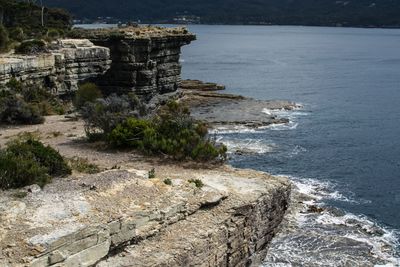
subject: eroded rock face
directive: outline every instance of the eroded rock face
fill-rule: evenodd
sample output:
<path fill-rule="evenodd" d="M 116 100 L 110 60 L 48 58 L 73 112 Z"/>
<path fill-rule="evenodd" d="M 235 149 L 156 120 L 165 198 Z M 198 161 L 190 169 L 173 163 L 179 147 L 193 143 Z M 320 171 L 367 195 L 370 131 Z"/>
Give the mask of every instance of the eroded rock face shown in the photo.
<path fill-rule="evenodd" d="M 95 32 L 83 32 L 82 35 L 88 38 L 97 45 L 110 48 L 111 52 L 112 65 L 105 75 L 96 79 L 96 83 L 106 92 L 133 92 L 148 99 L 157 94 L 167 93 L 176 91 L 180 80 L 181 68 L 180 60 L 181 47 L 188 44 L 196 38 L 193 34 L 189 33 L 185 28 L 179 28 L 139 27 L 126 28 L 109 30 L 99 30 Z"/>
<path fill-rule="evenodd" d="M 60 40 L 59 43 L 52 48 L 49 53 L 29 56 L 25 55 L 8 54 L 0 56 L 0 84 L 5 84 L 13 77 L 22 82 L 29 84 L 39 84 L 51 89 L 53 93 L 60 95 L 76 90 L 78 83 L 103 74 L 109 67 L 111 63 L 110 58 L 110 51 L 108 48 L 97 46 L 87 40 L 77 39 L 70 39 L 68 40 Z"/>
<path fill-rule="evenodd" d="M 84 177 L 85 186 L 81 180 L 73 177 L 56 180 L 41 191 L 28 194 L 24 199 L 15 200 L 10 192 L 4 192 L 0 197 L 0 220 L 2 224 L 0 231 L 0 266 L 116 266 L 241 266 L 255 264 L 264 258 L 267 246 L 283 217 L 289 200 L 290 186 L 286 179 L 248 170 L 238 170 L 227 166 L 214 170 L 189 170 L 179 169 L 172 179 L 172 186 L 165 185 L 162 179 L 148 179 L 146 170 L 115 170 Z M 189 182 L 187 178 L 200 179 L 206 184 L 201 190 Z M 88 185 L 96 183 L 96 190 L 90 190 Z M 125 251 L 114 257 L 115 252 L 121 251 Z"/>

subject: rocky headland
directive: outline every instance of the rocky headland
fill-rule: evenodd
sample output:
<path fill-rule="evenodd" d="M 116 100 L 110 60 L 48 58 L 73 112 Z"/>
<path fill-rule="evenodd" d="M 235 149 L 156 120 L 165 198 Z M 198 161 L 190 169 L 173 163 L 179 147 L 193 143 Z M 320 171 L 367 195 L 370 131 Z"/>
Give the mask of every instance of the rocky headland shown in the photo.
<path fill-rule="evenodd" d="M 277 231 L 287 209 L 290 199 L 291 185 L 287 179 L 256 171 L 235 169 L 227 165 L 215 165 L 190 162 L 178 163 L 162 157 L 152 157 L 125 150 L 112 150 L 99 144 L 86 142 L 83 120 L 69 119 L 63 116 L 48 116 L 44 124 L 31 126 L 0 126 L 0 146 L 24 132 L 29 132 L 45 143 L 55 148 L 66 158 L 83 158 L 99 167 L 100 172 L 96 174 L 85 174 L 76 172 L 65 178 L 56 179 L 42 189 L 37 185 L 0 192 L 0 266 L 257 266 L 265 257 L 271 240 Z M 7 54 L 1 62 L 0 81 L 7 82 L 11 77 L 28 82 L 41 83 L 52 82 L 55 92 L 60 93 L 75 90 L 75 86 L 84 81 L 97 81 L 104 91 L 112 92 L 118 88 L 124 92 L 135 92 L 144 99 L 172 97 L 189 105 L 195 118 L 207 121 L 211 127 L 243 125 L 247 127 L 261 127 L 276 123 L 288 123 L 284 118 L 262 114 L 262 109 L 294 109 L 296 104 L 284 101 L 261 101 L 215 92 L 224 88 L 215 84 L 192 81 L 180 81 L 180 66 L 179 61 L 180 47 L 193 41 L 196 37 L 184 29 L 140 28 L 134 27 L 127 29 L 104 30 L 78 33 L 87 40 L 66 40 L 58 42 L 60 47 L 46 55 L 50 60 L 41 59 L 44 55 L 21 57 Z M 148 175 L 154 169 L 156 175 Z M 21 62 L 14 66 L 13 61 Z"/>

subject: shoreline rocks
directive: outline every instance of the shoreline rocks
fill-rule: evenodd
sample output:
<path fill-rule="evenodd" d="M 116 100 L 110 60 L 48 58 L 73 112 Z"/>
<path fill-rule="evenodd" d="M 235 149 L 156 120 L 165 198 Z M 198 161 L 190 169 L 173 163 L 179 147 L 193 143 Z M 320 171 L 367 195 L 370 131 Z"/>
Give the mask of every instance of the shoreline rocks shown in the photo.
<path fill-rule="evenodd" d="M 181 101 L 190 107 L 192 116 L 198 119 L 209 122 L 212 127 L 223 127 L 227 129 L 238 127 L 255 128 L 265 127 L 274 124 L 285 124 L 289 123 L 289 119 L 279 117 L 265 111 L 276 110 L 292 110 L 301 107 L 297 104 L 289 101 L 273 100 L 269 100 L 265 101 L 252 99 L 237 95 L 215 92 L 215 90 L 222 90 L 219 85 L 211 83 L 204 83 L 190 80 L 181 82 L 181 90 L 183 94 Z M 212 91 L 210 87 L 214 88 Z"/>

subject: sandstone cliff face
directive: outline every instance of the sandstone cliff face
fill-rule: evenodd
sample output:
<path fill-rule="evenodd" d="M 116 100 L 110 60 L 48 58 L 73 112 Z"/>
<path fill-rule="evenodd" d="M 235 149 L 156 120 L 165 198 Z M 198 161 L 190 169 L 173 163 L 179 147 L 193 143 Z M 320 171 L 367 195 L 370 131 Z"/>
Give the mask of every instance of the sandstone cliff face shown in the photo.
<path fill-rule="evenodd" d="M 111 63 L 110 58 L 110 51 L 108 48 L 96 46 L 88 40 L 73 39 L 75 40 L 60 40 L 58 45 L 48 53 L 44 54 L 28 56 L 11 54 L 0 56 L 0 84 L 5 84 L 13 77 L 22 82 L 29 84 L 41 84 L 52 90 L 56 94 L 62 95 L 70 91 L 76 90 L 78 83 L 84 81 L 102 74 L 108 69 Z"/>
<path fill-rule="evenodd" d="M 85 39 L 78 39 L 60 40 L 58 46 L 46 54 L 30 56 L 16 55 L 4 55 L 0 57 L 0 84 L 6 83 L 13 77 L 25 83 L 39 83 L 50 89 L 55 93 L 61 95 L 77 89 L 78 83 L 85 81 L 93 81 L 102 88 L 105 93 L 124 93 L 133 92 L 142 97 L 149 99 L 153 96 L 176 91 L 180 82 L 181 66 L 179 61 L 182 46 L 186 45 L 197 38 L 184 28 L 136 27 L 107 30 L 83 30 L 76 36 L 90 39 L 93 43 Z"/>
<path fill-rule="evenodd" d="M 138 95 L 150 98 L 155 95 L 172 92 L 177 90 L 180 79 L 181 69 L 180 59 L 181 47 L 188 44 L 195 39 L 195 35 L 191 34 L 184 28 L 173 28 L 169 29 L 156 27 L 133 27 L 127 28 L 108 30 L 100 30 L 93 32 L 84 32 L 80 35 L 88 38 L 97 45 L 110 48 L 112 62 L 111 67 L 105 75 L 97 78 L 96 83 L 106 92 L 134 92 Z"/>
<path fill-rule="evenodd" d="M 82 180 L 72 177 L 68 179 L 60 179 L 45 187 L 43 191 L 34 189 L 27 197 L 21 200 L 12 199 L 12 192 L 0 195 L 0 218 L 2 225 L 0 232 L 0 266 L 132 266 L 242 266 L 255 265 L 263 259 L 266 253 L 266 247 L 275 233 L 287 207 L 290 190 L 288 180 L 249 170 L 238 170 L 228 167 L 212 170 L 179 169 L 166 167 L 160 172 L 172 178 L 172 186 L 166 186 L 161 179 L 147 179 L 147 171 L 135 170 L 115 170 L 85 177 L 85 185 L 96 184 L 96 190 L 92 190 L 81 184 Z M 197 188 L 186 179 L 201 179 L 206 185 L 201 189 Z M 121 247 L 125 251 L 115 256 L 115 252 L 119 252 Z"/>

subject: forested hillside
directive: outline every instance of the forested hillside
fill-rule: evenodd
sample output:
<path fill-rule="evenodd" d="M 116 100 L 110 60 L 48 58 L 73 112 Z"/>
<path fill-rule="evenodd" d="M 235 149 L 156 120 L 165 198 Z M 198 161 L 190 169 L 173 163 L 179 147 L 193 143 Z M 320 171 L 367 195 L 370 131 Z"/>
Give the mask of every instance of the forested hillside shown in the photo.
<path fill-rule="evenodd" d="M 279 24 L 302 25 L 325 25 L 332 26 L 340 24 L 344 26 L 400 26 L 400 2 L 396 0 L 320 0 L 201 0 L 97 0 L 44 0 L 48 5 L 66 8 L 78 18 L 95 18 L 99 16 L 110 16 L 125 20 L 141 20 L 145 22 L 169 22 L 174 16 L 185 14 L 200 16 L 202 23 L 245 24 Z"/>
<path fill-rule="evenodd" d="M 0 0 L 0 23 L 4 25 L 7 28 L 23 28 L 27 32 L 48 30 L 48 28 L 61 29 L 69 29 L 71 17 L 66 11 L 56 8 L 43 8 L 43 22 L 42 19 L 42 10 L 41 6 L 37 5 L 36 1 Z"/>

